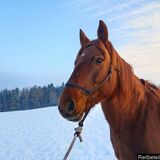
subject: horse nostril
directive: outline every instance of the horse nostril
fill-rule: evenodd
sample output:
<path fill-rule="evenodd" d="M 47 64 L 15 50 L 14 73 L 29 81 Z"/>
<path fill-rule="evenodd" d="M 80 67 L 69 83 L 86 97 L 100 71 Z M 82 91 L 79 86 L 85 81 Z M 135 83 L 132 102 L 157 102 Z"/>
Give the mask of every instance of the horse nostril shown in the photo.
<path fill-rule="evenodd" d="M 73 101 L 74 100 L 69 100 L 67 104 L 66 109 L 67 113 L 71 114 L 71 112 L 72 114 L 75 109 L 75 105 Z"/>

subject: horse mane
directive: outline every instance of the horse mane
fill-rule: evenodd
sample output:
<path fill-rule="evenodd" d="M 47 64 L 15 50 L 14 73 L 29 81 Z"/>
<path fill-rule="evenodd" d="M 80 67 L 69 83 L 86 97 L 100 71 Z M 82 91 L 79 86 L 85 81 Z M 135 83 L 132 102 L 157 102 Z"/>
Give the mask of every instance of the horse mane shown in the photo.
<path fill-rule="evenodd" d="M 158 91 L 160 90 L 160 88 L 158 87 L 153 83 L 147 80 L 141 79 L 140 79 L 142 84 L 150 87 Z"/>
<path fill-rule="evenodd" d="M 160 87 L 157 86 L 153 83 L 147 80 L 141 79 L 140 79 L 142 84 L 149 88 L 151 90 L 153 90 L 151 91 L 155 93 L 154 94 L 158 95 L 159 99 L 160 97 Z"/>
<path fill-rule="evenodd" d="M 119 97 L 124 99 L 126 96 L 128 101 L 132 98 L 133 86 L 135 86 L 133 78 L 134 72 L 132 66 L 126 62 L 123 58 L 120 57 L 118 53 L 113 47 L 111 43 L 109 42 L 111 44 L 109 44 L 111 48 L 112 52 L 112 60 L 113 66 L 119 69 L 119 72 L 116 74 L 118 75 L 117 80 L 117 89 L 116 91 L 119 95 Z"/>
<path fill-rule="evenodd" d="M 106 48 L 110 54 L 111 60 L 111 64 L 114 70 L 115 68 L 117 71 L 118 78 L 115 80 L 117 81 L 116 83 L 117 85 L 115 93 L 119 95 L 118 96 L 122 98 L 127 97 L 128 102 L 130 98 L 131 98 L 133 86 L 134 85 L 133 76 L 134 75 L 133 68 L 122 58 L 119 55 L 109 40 L 105 46 L 104 45 L 100 40 L 97 40 L 97 46 L 104 52 L 106 52 Z"/>
<path fill-rule="evenodd" d="M 111 53 L 112 60 L 113 66 L 114 66 L 120 70 L 119 74 L 118 75 L 117 84 L 118 82 L 118 87 L 116 91 L 120 96 L 122 98 L 126 97 L 128 98 L 124 100 L 128 100 L 132 98 L 132 97 L 133 91 L 135 95 L 136 93 L 138 98 L 139 97 L 137 100 L 140 101 L 144 98 L 144 91 L 141 87 L 140 88 L 138 83 L 142 81 L 142 79 L 139 79 L 134 73 L 134 71 L 131 65 L 126 62 L 123 58 L 121 58 L 111 43 L 112 42 L 108 42 L 108 46 L 109 50 Z M 151 81 L 144 80 L 145 83 L 144 83 L 146 87 L 150 89 L 154 94 L 160 98 L 160 87 L 158 87 L 153 83 L 149 82 Z M 137 94 L 135 91 L 135 90 L 137 90 Z"/>
<path fill-rule="evenodd" d="M 157 86 L 153 83 L 149 81 L 146 81 L 147 84 L 152 88 L 160 92 L 160 87 Z"/>
<path fill-rule="evenodd" d="M 114 48 L 110 41 L 108 44 L 108 47 L 110 47 L 110 49 L 112 56 L 113 66 L 116 66 L 120 71 L 119 75 L 117 80 L 118 80 L 119 87 L 117 88 L 117 92 L 121 94 L 123 99 L 126 96 L 128 101 L 130 97 L 131 99 L 132 97 L 133 92 L 136 94 L 134 91 L 135 91 L 135 87 L 138 92 L 137 93 L 138 94 L 137 97 L 139 97 L 138 100 L 139 101 L 144 98 L 144 90 L 142 90 L 139 86 L 139 81 L 142 82 L 142 79 L 139 79 L 134 73 L 134 71 L 131 65 L 127 63 L 124 59 L 120 57 L 116 50 Z M 160 87 L 158 87 L 153 83 L 149 82 L 151 81 L 143 80 L 144 81 L 144 85 L 151 90 L 154 94 L 160 98 Z M 136 78 L 137 80 L 137 81 L 135 80 Z"/>

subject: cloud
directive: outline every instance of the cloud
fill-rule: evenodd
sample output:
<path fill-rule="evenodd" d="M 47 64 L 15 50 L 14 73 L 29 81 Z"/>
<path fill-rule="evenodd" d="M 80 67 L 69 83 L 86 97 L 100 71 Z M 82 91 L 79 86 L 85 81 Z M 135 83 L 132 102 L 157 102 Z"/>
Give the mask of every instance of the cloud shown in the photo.
<path fill-rule="evenodd" d="M 152 3 L 150 4 L 145 4 L 140 8 L 130 13 L 132 16 L 132 18 L 128 18 L 126 24 L 125 22 L 125 27 L 123 33 L 125 34 L 121 37 L 128 39 L 128 43 L 126 42 L 123 46 L 119 47 L 120 53 L 123 53 L 123 55 L 133 66 L 137 74 L 143 77 L 151 80 L 157 83 L 160 83 L 160 4 Z"/>
<path fill-rule="evenodd" d="M 115 1 L 117 2 L 111 1 L 99 1 L 98 4 L 96 0 L 85 1 L 78 1 L 78 6 L 76 9 L 78 14 L 84 14 L 90 18 L 89 20 L 96 21 L 97 24 L 97 19 L 102 19 L 106 20 L 106 17 L 109 25 L 110 38 L 113 43 L 115 47 L 123 58 L 132 65 L 137 75 L 147 79 L 153 80 L 152 81 L 160 84 L 160 1 L 133 0 L 129 1 L 127 0 Z"/>

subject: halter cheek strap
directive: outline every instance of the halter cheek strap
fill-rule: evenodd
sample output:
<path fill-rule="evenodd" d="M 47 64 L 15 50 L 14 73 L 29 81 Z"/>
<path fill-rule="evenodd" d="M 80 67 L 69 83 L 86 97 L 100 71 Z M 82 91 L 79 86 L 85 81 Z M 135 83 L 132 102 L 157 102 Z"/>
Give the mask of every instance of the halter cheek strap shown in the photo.
<path fill-rule="evenodd" d="M 86 95 L 90 95 L 94 93 L 92 92 L 94 92 L 104 85 L 104 84 L 110 77 L 112 73 L 111 65 L 110 63 L 110 68 L 107 75 L 104 79 L 105 80 L 103 80 L 96 86 L 90 89 L 87 89 L 79 85 L 73 83 L 67 82 L 65 85 L 65 87 L 75 88 L 79 89 L 85 93 Z"/>
<path fill-rule="evenodd" d="M 105 84 L 106 80 L 107 82 L 111 76 L 112 72 L 112 66 L 110 62 L 110 66 L 108 72 L 108 73 L 104 79 L 105 80 L 103 80 L 96 86 L 90 89 L 87 89 L 79 85 L 73 83 L 67 82 L 65 85 L 65 87 L 75 88 L 79 89 L 85 93 L 85 94 L 90 96 L 91 98 L 92 99 L 92 94 Z M 68 157 L 75 142 L 77 137 L 81 140 L 79 141 L 82 142 L 81 132 L 82 132 L 83 123 L 92 107 L 92 100 L 91 101 L 91 105 L 87 111 L 85 113 L 83 117 L 79 123 L 78 122 L 78 126 L 75 130 L 74 137 L 65 155 L 63 160 L 67 160 L 67 156 Z"/>

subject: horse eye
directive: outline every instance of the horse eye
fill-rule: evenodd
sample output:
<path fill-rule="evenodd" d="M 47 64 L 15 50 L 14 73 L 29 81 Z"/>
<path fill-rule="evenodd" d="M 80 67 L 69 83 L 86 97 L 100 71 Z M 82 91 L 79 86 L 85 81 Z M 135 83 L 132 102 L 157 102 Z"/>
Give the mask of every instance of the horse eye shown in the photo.
<path fill-rule="evenodd" d="M 103 58 L 99 58 L 97 59 L 96 60 L 96 64 L 101 64 L 103 60 L 101 59 Z"/>

